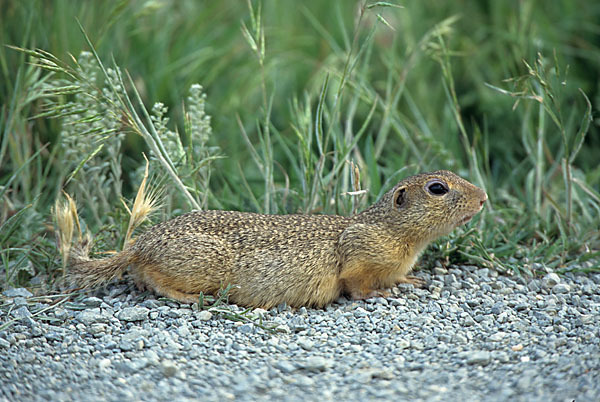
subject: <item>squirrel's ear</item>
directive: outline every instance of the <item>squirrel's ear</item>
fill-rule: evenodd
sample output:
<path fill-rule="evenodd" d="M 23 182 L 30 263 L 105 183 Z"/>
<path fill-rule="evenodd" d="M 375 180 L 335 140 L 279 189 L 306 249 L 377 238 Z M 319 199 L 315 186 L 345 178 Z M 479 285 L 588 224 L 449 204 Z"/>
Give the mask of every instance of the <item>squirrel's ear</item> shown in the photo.
<path fill-rule="evenodd" d="M 405 201 L 405 190 L 407 190 L 403 187 L 399 187 L 401 188 L 396 189 L 393 195 L 393 201 L 394 205 L 396 208 L 400 208 L 404 205 Z"/>

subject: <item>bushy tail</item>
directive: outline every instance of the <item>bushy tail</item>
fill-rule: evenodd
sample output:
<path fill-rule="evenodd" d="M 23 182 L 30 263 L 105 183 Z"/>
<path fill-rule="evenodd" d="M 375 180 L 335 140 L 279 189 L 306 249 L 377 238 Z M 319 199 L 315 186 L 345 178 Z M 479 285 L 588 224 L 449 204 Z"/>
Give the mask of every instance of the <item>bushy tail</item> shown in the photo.
<path fill-rule="evenodd" d="M 63 259 L 63 274 L 67 276 L 68 280 L 72 285 L 80 287 L 96 287 L 121 275 L 130 263 L 133 255 L 129 248 L 132 243 L 131 237 L 133 232 L 141 223 L 145 221 L 150 213 L 157 208 L 157 193 L 151 190 L 147 190 L 146 185 L 149 163 L 147 158 L 145 172 L 133 205 L 130 211 L 130 219 L 125 239 L 124 251 L 107 258 L 94 260 L 89 258 L 91 239 L 89 232 L 84 237 L 80 224 L 75 201 L 65 192 L 66 201 L 62 201 L 57 198 L 54 208 L 54 214 L 56 225 L 57 244 Z M 75 245 L 71 244 L 76 236 Z"/>
<path fill-rule="evenodd" d="M 72 286 L 87 288 L 97 287 L 121 275 L 130 263 L 131 257 L 131 252 L 127 249 L 110 257 L 102 259 L 89 259 L 90 241 L 84 241 L 75 245 L 71 248 L 68 260 L 68 279 Z"/>

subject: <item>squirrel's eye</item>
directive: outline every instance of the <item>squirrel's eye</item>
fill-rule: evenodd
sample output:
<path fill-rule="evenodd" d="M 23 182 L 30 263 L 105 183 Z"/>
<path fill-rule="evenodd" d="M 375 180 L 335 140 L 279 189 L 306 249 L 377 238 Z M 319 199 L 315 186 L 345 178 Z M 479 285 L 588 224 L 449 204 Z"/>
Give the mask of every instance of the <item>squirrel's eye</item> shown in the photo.
<path fill-rule="evenodd" d="M 441 196 L 442 195 L 446 194 L 449 190 L 447 186 L 442 182 L 438 181 L 435 181 L 428 183 L 426 187 L 429 192 L 433 195 Z"/>

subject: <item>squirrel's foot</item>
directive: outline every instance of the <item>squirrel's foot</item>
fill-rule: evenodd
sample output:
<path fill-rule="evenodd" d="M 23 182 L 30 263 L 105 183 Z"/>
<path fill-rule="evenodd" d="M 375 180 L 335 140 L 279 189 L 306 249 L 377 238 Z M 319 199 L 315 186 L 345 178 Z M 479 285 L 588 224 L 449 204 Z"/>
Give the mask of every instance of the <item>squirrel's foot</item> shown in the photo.
<path fill-rule="evenodd" d="M 415 287 L 423 287 L 426 283 L 426 281 L 422 278 L 411 275 L 407 275 L 402 278 L 397 282 L 400 283 L 404 283 L 411 284 Z"/>
<path fill-rule="evenodd" d="M 133 279 L 134 279 L 134 283 L 137 289 L 141 292 L 147 291 L 150 290 L 146 284 L 142 281 L 142 279 L 137 276 L 134 276 Z"/>
<path fill-rule="evenodd" d="M 392 294 L 388 291 L 384 290 L 373 290 L 373 291 L 366 293 L 361 292 L 357 291 L 354 291 L 350 294 L 353 300 L 364 300 L 376 297 L 381 297 L 386 298 L 390 296 Z"/>

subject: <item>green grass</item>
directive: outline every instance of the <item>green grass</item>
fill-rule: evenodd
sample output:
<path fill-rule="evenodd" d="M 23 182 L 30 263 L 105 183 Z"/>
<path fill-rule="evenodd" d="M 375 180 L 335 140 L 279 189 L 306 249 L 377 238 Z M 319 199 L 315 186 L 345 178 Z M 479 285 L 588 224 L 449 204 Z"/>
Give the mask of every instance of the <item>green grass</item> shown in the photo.
<path fill-rule="evenodd" d="M 84 231 L 94 234 L 97 253 L 121 248 L 127 236 L 130 209 L 144 174 L 144 153 L 149 158 L 150 187 L 160 195 L 161 209 L 151 217 L 154 223 L 196 207 L 280 213 L 353 213 L 371 203 L 403 176 L 441 168 L 452 170 L 487 190 L 490 201 L 472 224 L 435 243 L 422 262 L 426 266 L 434 260 L 471 263 L 516 272 L 577 269 L 598 272 L 600 252 L 600 137 L 596 113 L 599 97 L 596 72 L 600 69 L 600 5 L 585 1 L 405 2 L 400 9 L 382 2 L 322 1 L 177 1 L 72 2 L 68 1 L 4 1 L 0 32 L 0 260 L 3 287 L 50 283 L 62 274 L 62 263 L 56 247 L 52 209 L 64 190 L 76 200 Z M 346 192 L 363 189 L 366 194 L 346 196 Z"/>

